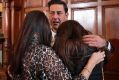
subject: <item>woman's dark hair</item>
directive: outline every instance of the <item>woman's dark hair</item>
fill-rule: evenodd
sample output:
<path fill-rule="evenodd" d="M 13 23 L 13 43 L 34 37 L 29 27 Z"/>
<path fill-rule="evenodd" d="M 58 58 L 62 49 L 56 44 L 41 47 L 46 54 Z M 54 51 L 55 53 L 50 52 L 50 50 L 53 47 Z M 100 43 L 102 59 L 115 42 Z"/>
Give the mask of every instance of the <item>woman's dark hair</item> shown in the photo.
<path fill-rule="evenodd" d="M 48 46 L 50 46 L 51 40 L 51 33 L 50 26 L 48 20 L 46 16 L 43 12 L 39 11 L 35 10 L 37 11 L 32 11 L 27 13 L 25 19 L 23 23 L 23 25 L 20 32 L 17 42 L 14 47 L 15 51 L 14 49 L 13 55 L 14 53 L 13 62 L 12 61 L 11 66 L 10 71 L 15 73 L 16 74 L 20 74 L 22 70 L 21 67 L 22 69 L 22 59 L 24 56 L 25 51 L 28 49 L 31 44 L 35 41 L 35 44 L 37 41 L 37 44 L 42 44 Z"/>
<path fill-rule="evenodd" d="M 48 8 L 50 8 L 50 6 L 56 4 L 63 5 L 65 12 L 66 14 L 68 12 L 68 8 L 66 3 L 64 1 L 60 0 L 52 0 L 48 2 Z"/>
<path fill-rule="evenodd" d="M 83 43 L 82 39 L 84 35 L 86 35 L 90 33 L 82 27 L 84 26 L 80 25 L 77 21 L 72 20 L 68 20 L 68 21 L 63 22 L 59 27 L 57 31 L 56 40 L 54 44 L 53 48 L 61 59 L 62 59 L 64 64 L 68 67 L 68 69 L 72 72 L 76 64 L 78 64 L 79 61 L 80 63 L 80 59 L 81 61 L 83 57 L 87 52 L 87 45 Z"/>

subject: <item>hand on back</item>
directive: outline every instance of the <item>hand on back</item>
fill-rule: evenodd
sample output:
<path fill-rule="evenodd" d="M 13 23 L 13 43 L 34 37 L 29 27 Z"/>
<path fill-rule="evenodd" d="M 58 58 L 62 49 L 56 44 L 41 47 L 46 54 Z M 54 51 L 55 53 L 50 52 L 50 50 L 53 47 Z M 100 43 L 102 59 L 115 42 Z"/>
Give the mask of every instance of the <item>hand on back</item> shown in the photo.
<path fill-rule="evenodd" d="M 94 47 L 101 48 L 105 46 L 106 46 L 106 40 L 100 36 L 98 35 L 86 35 L 82 37 L 84 38 L 83 39 L 84 43 L 88 44 L 90 46 Z"/>

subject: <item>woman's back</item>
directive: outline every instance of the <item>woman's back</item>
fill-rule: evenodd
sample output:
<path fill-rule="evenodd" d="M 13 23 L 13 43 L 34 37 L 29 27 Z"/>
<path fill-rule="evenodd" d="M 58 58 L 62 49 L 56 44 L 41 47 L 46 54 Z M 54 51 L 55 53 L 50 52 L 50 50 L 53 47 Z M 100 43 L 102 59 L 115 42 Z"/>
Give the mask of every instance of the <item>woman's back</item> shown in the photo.
<path fill-rule="evenodd" d="M 82 25 L 81 25 L 76 21 L 72 20 L 68 20 L 68 21 L 63 22 L 59 27 L 57 31 L 56 38 L 56 40 L 53 47 L 57 54 L 62 60 L 63 62 L 68 68 L 72 75 L 73 76 L 77 76 L 83 69 L 87 63 L 90 57 L 93 53 L 94 52 L 98 51 L 97 48 L 93 47 L 89 47 L 88 45 L 83 42 L 83 37 L 84 35 L 88 35 L 89 33 L 88 31 L 84 29 Z M 92 72 L 92 75 L 90 76 L 91 80 L 93 79 L 93 80 L 97 79 L 95 80 L 100 80 L 101 77 L 102 79 L 102 65 L 100 64 L 98 64 L 94 69 Z"/>
<path fill-rule="evenodd" d="M 17 75 L 13 74 L 13 75 L 15 79 L 16 80 L 59 80 L 64 79 L 64 78 L 68 80 L 70 78 L 66 76 L 71 76 L 68 73 L 67 69 L 64 71 L 65 70 L 61 68 L 64 67 L 65 69 L 64 65 L 61 64 L 62 62 L 56 55 L 54 51 L 53 52 L 52 48 L 49 47 L 44 45 L 40 45 L 32 44 L 27 50 L 24 55 L 25 57 L 21 60 L 23 61 L 22 64 L 23 62 L 22 68 L 23 70 L 21 75 Z M 64 73 L 60 73 L 63 71 Z M 55 68 L 56 67 L 58 68 Z"/>

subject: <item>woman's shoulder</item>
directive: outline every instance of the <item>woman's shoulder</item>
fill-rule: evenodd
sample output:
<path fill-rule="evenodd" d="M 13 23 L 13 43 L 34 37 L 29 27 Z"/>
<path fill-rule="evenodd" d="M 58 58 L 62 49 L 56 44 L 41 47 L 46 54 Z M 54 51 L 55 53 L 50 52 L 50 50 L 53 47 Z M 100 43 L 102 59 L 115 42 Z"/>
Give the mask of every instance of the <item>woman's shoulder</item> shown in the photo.
<path fill-rule="evenodd" d="M 42 50 L 44 52 L 54 51 L 52 48 L 52 47 L 44 45 L 37 45 L 36 48 Z"/>
<path fill-rule="evenodd" d="M 52 47 L 41 44 L 36 44 L 38 45 L 29 45 L 31 46 L 27 49 L 29 50 L 33 50 L 38 51 L 36 50 L 40 51 L 44 51 L 42 52 L 49 51 L 53 51 Z"/>
<path fill-rule="evenodd" d="M 59 59 L 59 58 L 56 53 L 52 48 L 53 47 L 45 46 L 47 45 L 42 45 L 37 47 L 40 48 L 40 53 L 43 53 L 40 55 L 47 57 L 51 57 L 55 59 Z"/>
<path fill-rule="evenodd" d="M 31 48 L 34 52 L 35 50 L 35 54 L 36 53 L 48 54 L 52 53 L 52 54 L 56 52 L 52 49 L 52 47 L 44 45 L 34 45 L 36 46 L 32 46 Z"/>
<path fill-rule="evenodd" d="M 37 58 L 41 59 L 42 58 L 50 58 L 48 57 L 52 58 L 59 59 L 55 52 L 52 48 L 53 47 L 51 47 L 44 45 L 37 45 L 30 47 L 29 51 L 27 51 L 27 55 L 29 55 L 32 57 L 36 57 L 37 54 Z M 30 51 L 30 49 L 31 49 L 31 50 Z M 30 54 L 28 54 L 28 53 L 29 53 Z M 31 56 L 31 55 L 32 55 L 33 56 Z M 28 58 L 29 58 L 29 57 L 28 56 Z"/>

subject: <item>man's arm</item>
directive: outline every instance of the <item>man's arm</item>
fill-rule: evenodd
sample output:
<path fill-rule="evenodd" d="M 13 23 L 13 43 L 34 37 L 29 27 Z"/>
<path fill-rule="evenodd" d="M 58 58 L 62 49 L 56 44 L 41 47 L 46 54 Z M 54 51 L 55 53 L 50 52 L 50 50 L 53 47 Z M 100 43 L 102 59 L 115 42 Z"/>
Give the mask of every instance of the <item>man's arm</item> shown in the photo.
<path fill-rule="evenodd" d="M 85 35 L 83 38 L 84 43 L 88 44 L 90 46 L 100 48 L 106 47 L 105 48 L 110 51 L 113 49 L 111 49 L 112 47 L 111 43 L 105 39 L 98 35 L 92 35 L 94 34 L 90 35 Z"/>
<path fill-rule="evenodd" d="M 105 50 L 106 54 L 105 52 L 106 55 L 106 59 L 105 57 L 106 62 L 109 60 L 112 54 L 111 54 L 113 51 L 114 50 L 112 44 L 108 41 L 102 37 L 98 35 L 92 35 L 94 34 L 90 35 L 85 35 L 83 38 L 84 43 L 88 44 L 88 45 L 93 47 L 97 47 L 98 49 Z"/>

